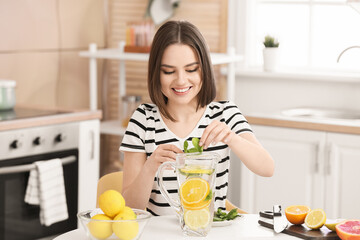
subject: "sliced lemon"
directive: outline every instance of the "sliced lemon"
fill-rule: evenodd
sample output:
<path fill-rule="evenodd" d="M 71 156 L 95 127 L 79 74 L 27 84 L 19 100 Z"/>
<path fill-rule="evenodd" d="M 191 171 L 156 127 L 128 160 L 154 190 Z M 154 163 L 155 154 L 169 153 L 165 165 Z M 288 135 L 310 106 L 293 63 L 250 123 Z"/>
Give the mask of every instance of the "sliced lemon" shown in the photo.
<path fill-rule="evenodd" d="M 200 228 L 206 228 L 210 222 L 210 213 L 208 208 L 203 208 L 205 209 L 197 210 L 189 210 L 185 211 L 184 218 L 185 224 L 190 228 L 194 230 L 196 230 Z"/>
<path fill-rule="evenodd" d="M 307 215 L 305 219 L 305 225 L 310 228 L 313 229 L 318 229 L 322 227 L 325 224 L 326 220 L 326 215 L 323 209 L 313 209 L 315 210 L 311 210 Z"/>
<path fill-rule="evenodd" d="M 180 192 L 181 200 L 184 204 L 189 205 L 197 204 L 203 201 L 209 193 L 210 189 L 209 183 L 205 180 L 201 178 L 191 178 L 182 183 L 182 184 L 180 188 Z"/>
<path fill-rule="evenodd" d="M 187 167 L 179 169 L 180 173 L 184 175 L 193 174 L 200 174 L 198 175 L 204 174 L 211 175 L 214 171 L 214 169 L 210 169 L 202 168 L 201 166 L 197 167 L 198 166 L 193 166 L 191 167 Z"/>
<path fill-rule="evenodd" d="M 332 231 L 336 231 L 336 225 L 346 220 L 344 219 L 327 219 L 325 223 L 325 225 L 328 229 Z"/>

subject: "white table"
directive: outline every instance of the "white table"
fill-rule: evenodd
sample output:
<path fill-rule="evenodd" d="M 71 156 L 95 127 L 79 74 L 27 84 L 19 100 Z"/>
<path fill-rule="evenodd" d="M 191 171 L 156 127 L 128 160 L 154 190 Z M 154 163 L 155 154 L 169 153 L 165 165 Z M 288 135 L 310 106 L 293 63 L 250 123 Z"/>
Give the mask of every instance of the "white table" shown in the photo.
<path fill-rule="evenodd" d="M 214 240 L 231 239 L 300 239 L 283 233 L 277 234 L 271 229 L 260 226 L 258 223 L 259 216 L 256 214 L 246 214 L 234 221 L 232 225 L 221 227 L 213 227 L 205 239 Z M 158 217 L 152 217 L 145 228 L 140 240 L 169 239 L 175 240 L 179 239 L 183 240 L 186 239 L 204 239 L 200 237 L 188 237 L 183 235 L 178 221 L 176 216 L 162 216 Z M 53 240 L 87 240 L 85 232 L 83 229 L 77 229 L 61 235 Z"/>

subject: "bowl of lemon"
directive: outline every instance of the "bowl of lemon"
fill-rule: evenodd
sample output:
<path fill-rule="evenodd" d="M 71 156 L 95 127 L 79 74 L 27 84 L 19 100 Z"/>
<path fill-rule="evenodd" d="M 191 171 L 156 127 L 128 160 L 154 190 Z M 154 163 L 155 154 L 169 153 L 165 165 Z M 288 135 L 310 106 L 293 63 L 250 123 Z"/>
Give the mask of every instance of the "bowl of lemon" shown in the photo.
<path fill-rule="evenodd" d="M 151 216 L 149 212 L 143 210 L 130 208 L 125 205 L 125 201 L 121 194 L 114 190 L 109 190 L 100 195 L 99 200 L 98 200 L 100 208 L 84 211 L 77 214 L 79 221 L 80 219 L 81 224 L 87 235 L 88 239 L 95 240 L 119 240 L 117 239 L 126 240 L 134 240 L 139 239 L 145 227 Z"/>

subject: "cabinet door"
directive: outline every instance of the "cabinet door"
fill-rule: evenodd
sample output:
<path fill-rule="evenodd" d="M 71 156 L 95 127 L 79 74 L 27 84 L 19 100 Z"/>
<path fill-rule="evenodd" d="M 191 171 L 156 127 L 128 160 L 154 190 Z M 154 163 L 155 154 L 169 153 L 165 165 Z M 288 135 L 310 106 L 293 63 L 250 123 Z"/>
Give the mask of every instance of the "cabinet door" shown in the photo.
<path fill-rule="evenodd" d="M 100 120 L 90 120 L 88 121 L 84 121 L 80 123 L 79 136 L 79 199 L 79 203 L 78 210 L 82 211 L 95 208 L 96 206 L 96 198 L 97 184 L 99 177 L 99 139 L 100 131 L 99 133 Z"/>
<path fill-rule="evenodd" d="M 325 165 L 326 191 L 326 199 L 325 203 L 327 216 L 330 218 L 344 218 L 348 219 L 360 217 L 360 139 L 359 135 L 328 133 L 328 142 L 329 156 L 328 161 Z"/>
<path fill-rule="evenodd" d="M 261 210 L 272 209 L 273 204 L 280 204 L 284 207 L 296 204 L 306 204 L 310 206 L 317 206 L 321 207 L 322 195 L 321 183 L 322 179 L 321 167 L 323 159 L 322 155 L 326 134 L 322 132 L 263 126 L 253 125 L 253 129 L 256 136 L 261 143 L 269 152 L 272 156 L 275 162 L 275 168 L 274 175 L 269 178 L 261 177 L 254 174 L 242 164 L 241 189 L 241 207 L 251 212 L 256 213 Z"/>

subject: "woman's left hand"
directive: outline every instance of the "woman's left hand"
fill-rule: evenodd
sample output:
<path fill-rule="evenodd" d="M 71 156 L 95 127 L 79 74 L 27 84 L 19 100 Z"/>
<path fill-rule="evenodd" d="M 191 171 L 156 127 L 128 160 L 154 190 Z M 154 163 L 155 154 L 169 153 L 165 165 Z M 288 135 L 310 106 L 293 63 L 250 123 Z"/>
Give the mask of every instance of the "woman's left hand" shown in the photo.
<path fill-rule="evenodd" d="M 231 131 L 230 127 L 223 122 L 217 121 L 219 120 L 215 120 L 209 124 L 205 129 L 201 138 L 200 141 L 199 145 L 204 147 L 204 149 L 208 148 L 210 144 L 215 145 L 219 142 L 223 142 L 223 143 L 227 144 L 235 134 L 235 133 Z"/>

